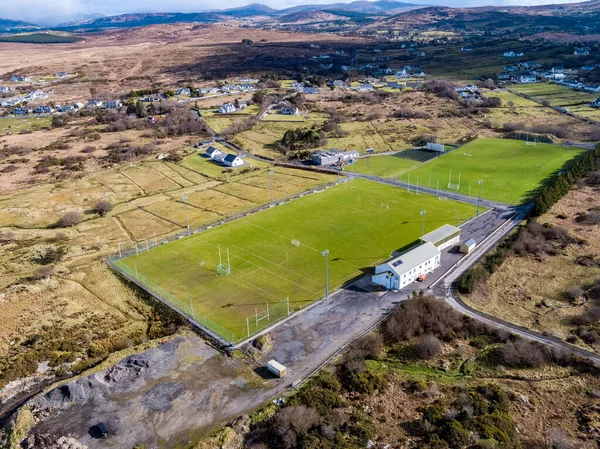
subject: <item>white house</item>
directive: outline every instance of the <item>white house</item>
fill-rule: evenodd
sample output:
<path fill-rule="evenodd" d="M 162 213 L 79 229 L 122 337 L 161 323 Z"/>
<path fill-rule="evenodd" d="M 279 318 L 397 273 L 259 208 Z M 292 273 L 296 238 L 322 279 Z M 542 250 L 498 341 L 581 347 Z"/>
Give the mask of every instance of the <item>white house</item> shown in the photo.
<path fill-rule="evenodd" d="M 533 83 L 537 82 L 537 80 L 536 76 L 528 75 L 523 75 L 519 77 L 518 82 L 521 83 Z"/>
<path fill-rule="evenodd" d="M 209 146 L 205 153 L 208 157 L 214 160 L 218 159 L 223 153 L 217 149 L 211 146 Z"/>
<path fill-rule="evenodd" d="M 189 95 L 191 94 L 191 90 L 188 88 L 181 88 L 176 91 L 177 96 L 178 95 Z"/>
<path fill-rule="evenodd" d="M 515 52 L 511 51 L 507 51 L 505 52 L 504 52 L 503 56 L 506 57 L 516 57 Z"/>
<path fill-rule="evenodd" d="M 225 114 L 234 113 L 236 110 L 235 106 L 231 103 L 225 103 L 218 109 L 218 113 Z"/>
<path fill-rule="evenodd" d="M 227 154 L 223 159 L 222 162 L 225 166 L 232 167 L 237 167 L 243 165 L 244 163 L 242 159 L 236 155 L 231 154 Z"/>
<path fill-rule="evenodd" d="M 332 84 L 335 87 L 343 87 L 345 86 L 345 82 L 341 80 L 334 80 Z"/>
<path fill-rule="evenodd" d="M 441 251 L 449 247 L 457 245 L 460 243 L 460 228 L 453 226 L 449 224 L 445 224 L 439 228 L 423 236 L 423 241 L 433 244 L 439 251 Z"/>
<path fill-rule="evenodd" d="M 576 47 L 574 50 L 574 55 L 590 55 L 591 48 L 589 47 Z"/>
<path fill-rule="evenodd" d="M 400 289 L 416 281 L 419 277 L 432 272 L 440 266 L 440 250 L 431 243 L 427 242 L 403 253 L 399 256 L 381 265 L 375 266 L 375 273 L 372 277 L 372 283 L 378 285 L 382 286 L 390 290 L 395 290 Z"/>
<path fill-rule="evenodd" d="M 600 108 L 600 98 L 597 99 L 591 103 L 591 106 L 596 108 Z"/>

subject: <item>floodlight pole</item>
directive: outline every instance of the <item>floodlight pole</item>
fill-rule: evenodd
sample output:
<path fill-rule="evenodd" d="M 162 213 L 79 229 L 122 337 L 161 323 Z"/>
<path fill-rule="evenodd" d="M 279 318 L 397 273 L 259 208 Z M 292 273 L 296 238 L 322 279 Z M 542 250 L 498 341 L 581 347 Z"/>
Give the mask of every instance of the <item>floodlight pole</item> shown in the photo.
<path fill-rule="evenodd" d="M 186 226 L 188 235 L 190 235 L 190 230 L 188 218 L 187 203 L 188 198 L 188 194 L 186 193 L 182 196 L 182 200 L 184 201 L 184 206 L 186 222 Z"/>
<path fill-rule="evenodd" d="M 481 199 L 481 193 L 482 185 L 483 181 L 481 180 L 478 181 L 479 187 L 479 193 L 477 207 L 477 211 L 476 218 L 480 217 L 479 216 L 479 214 Z"/>
<path fill-rule="evenodd" d="M 330 251 L 328 250 L 326 250 L 321 253 L 325 258 L 326 264 L 326 298 L 324 299 L 328 300 L 329 290 L 329 283 L 328 266 L 328 262 Z"/>
<path fill-rule="evenodd" d="M 273 172 L 272 170 L 269 171 L 270 179 L 270 193 L 271 205 L 273 205 L 273 182 L 272 178 Z M 339 179 L 339 174 L 338 176 L 338 181 Z"/>
<path fill-rule="evenodd" d="M 422 218 L 422 229 L 421 242 L 424 243 L 424 225 L 426 210 L 424 210 L 420 212 L 420 214 Z"/>

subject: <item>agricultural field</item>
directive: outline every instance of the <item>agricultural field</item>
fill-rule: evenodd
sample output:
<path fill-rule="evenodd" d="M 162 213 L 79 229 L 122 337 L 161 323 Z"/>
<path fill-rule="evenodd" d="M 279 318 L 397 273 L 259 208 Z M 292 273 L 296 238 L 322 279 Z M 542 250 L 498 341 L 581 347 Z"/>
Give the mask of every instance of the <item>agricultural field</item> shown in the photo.
<path fill-rule="evenodd" d="M 329 276 L 331 291 L 359 275 L 367 268 L 390 257 L 392 252 L 413 244 L 421 234 L 420 210 L 427 209 L 426 232 L 437 228 L 440 223 L 458 224 L 471 217 L 476 209 L 472 205 L 443 200 L 422 194 L 417 198 L 404 190 L 363 180 L 355 180 L 191 236 L 118 261 L 117 265 L 166 297 L 187 314 L 191 314 L 226 338 L 242 339 L 247 336 L 246 319 L 251 316 L 250 334 L 270 324 L 267 320 L 257 322 L 255 314 L 264 315 L 269 302 L 271 321 L 287 315 L 287 297 L 291 310 L 299 310 L 325 294 L 325 262 L 320 252 L 330 249 Z M 229 260 L 231 275 L 225 276 L 217 274 L 220 260 L 224 263 Z"/>
<path fill-rule="evenodd" d="M 523 84 L 511 86 L 511 89 L 515 91 L 536 99 L 540 101 L 547 101 L 553 106 L 568 107 L 589 103 L 597 98 L 597 94 L 588 93 L 574 90 L 558 84 L 546 83 L 535 83 L 533 84 Z"/>
<path fill-rule="evenodd" d="M 299 127 L 304 128 L 310 128 L 315 124 L 320 125 L 324 123 L 329 116 L 323 113 L 310 113 L 307 118 L 303 123 L 291 122 L 274 122 L 264 121 L 259 123 L 250 130 L 237 134 L 231 141 L 250 153 L 256 155 L 274 159 L 281 159 L 282 155 L 275 148 L 276 144 L 282 139 L 286 131 L 290 130 L 294 130 Z"/>
<path fill-rule="evenodd" d="M 17 133 L 26 130 L 34 131 L 45 128 L 49 128 L 51 123 L 51 117 L 43 116 L 45 117 L 35 117 L 20 118 L 10 117 L 0 118 L 0 134 L 13 133 Z"/>
<path fill-rule="evenodd" d="M 421 186 L 436 188 L 439 184 L 439 190 L 449 190 L 449 184 L 458 184 L 460 175 L 460 187 L 453 190 L 466 195 L 474 196 L 478 194 L 477 181 L 482 180 L 482 197 L 491 200 L 511 204 L 520 203 L 533 195 L 543 182 L 557 172 L 567 162 L 584 150 L 567 148 L 549 144 L 528 145 L 522 141 L 503 139 L 479 139 L 441 157 L 421 165 L 408 172 L 414 184 L 419 176 Z"/>

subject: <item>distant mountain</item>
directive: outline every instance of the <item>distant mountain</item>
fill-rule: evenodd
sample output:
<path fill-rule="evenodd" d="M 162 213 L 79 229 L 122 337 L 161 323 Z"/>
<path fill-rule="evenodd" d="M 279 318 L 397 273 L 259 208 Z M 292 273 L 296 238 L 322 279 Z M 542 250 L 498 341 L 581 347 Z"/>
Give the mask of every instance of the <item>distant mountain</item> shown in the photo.
<path fill-rule="evenodd" d="M 37 24 L 50 27 L 57 26 L 59 27 L 69 23 L 81 22 L 106 17 L 104 14 L 96 13 L 92 14 L 76 13 L 75 14 L 59 15 L 51 15 L 40 18 L 36 20 Z"/>
<path fill-rule="evenodd" d="M 279 10 L 271 8 L 267 6 L 262 4 L 255 3 L 242 7 L 229 9 L 222 11 L 217 11 L 218 14 L 223 15 L 234 17 L 240 17 L 263 16 L 272 16 L 280 14 Z"/>
<path fill-rule="evenodd" d="M 180 23 L 196 23 L 194 22 L 208 23 L 217 22 L 221 20 L 216 14 L 212 13 L 140 13 L 138 14 L 126 14 L 76 22 L 65 24 L 56 28 L 65 29 L 74 29 L 78 28 L 91 29 L 116 28 L 125 28 L 140 27 L 159 24 Z"/>
<path fill-rule="evenodd" d="M 9 32 L 17 32 L 24 31 L 37 30 L 41 28 L 40 26 L 30 23 L 16 20 L 12 20 L 0 18 L 0 32 L 6 33 Z"/>
<path fill-rule="evenodd" d="M 410 9 L 424 7 L 422 5 L 393 1 L 382 0 L 374 1 L 360 0 L 349 3 L 341 3 L 310 5 L 304 5 L 288 8 L 280 11 L 280 14 L 286 15 L 303 12 L 323 10 L 334 10 L 387 15 L 393 14 Z"/>

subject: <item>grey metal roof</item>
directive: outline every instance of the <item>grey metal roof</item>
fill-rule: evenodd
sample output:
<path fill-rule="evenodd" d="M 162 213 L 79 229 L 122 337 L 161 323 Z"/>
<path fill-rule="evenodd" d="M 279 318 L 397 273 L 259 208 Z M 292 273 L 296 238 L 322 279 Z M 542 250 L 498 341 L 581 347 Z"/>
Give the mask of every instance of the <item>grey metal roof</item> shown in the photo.
<path fill-rule="evenodd" d="M 432 243 L 426 242 L 413 249 L 407 251 L 396 258 L 389 261 L 384 265 L 389 265 L 394 272 L 399 276 L 401 276 L 406 273 L 417 267 L 423 263 L 441 254 L 440 251 Z"/>
<path fill-rule="evenodd" d="M 424 235 L 423 238 L 424 241 L 433 243 L 434 244 L 448 238 L 449 237 L 458 232 L 460 232 L 460 228 L 449 224 L 445 224 L 439 228 Z"/>

